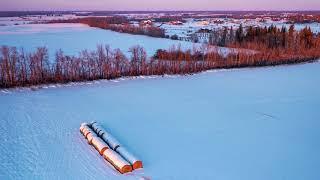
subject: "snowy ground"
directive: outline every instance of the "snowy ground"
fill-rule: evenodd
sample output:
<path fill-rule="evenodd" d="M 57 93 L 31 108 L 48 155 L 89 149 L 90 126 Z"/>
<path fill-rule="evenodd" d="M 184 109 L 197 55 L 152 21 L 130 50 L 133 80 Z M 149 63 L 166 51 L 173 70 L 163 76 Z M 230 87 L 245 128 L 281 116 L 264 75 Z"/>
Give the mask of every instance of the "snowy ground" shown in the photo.
<path fill-rule="evenodd" d="M 55 51 L 61 48 L 67 55 L 76 55 L 81 51 L 87 49 L 92 50 L 96 49 L 97 44 L 101 44 L 110 45 L 112 49 L 119 48 L 129 57 L 130 55 L 129 50 L 132 46 L 139 45 L 143 46 L 146 50 L 148 55 L 150 56 L 154 55 L 157 49 L 168 49 L 174 45 L 178 46 L 180 44 L 182 49 L 191 49 L 195 45 L 191 42 L 179 41 L 175 41 L 170 39 L 156 38 L 139 35 L 132 35 L 94 28 L 89 27 L 81 24 L 26 24 L 28 25 L 8 26 L 0 26 L 0 45 L 6 45 L 19 47 L 23 47 L 28 51 L 32 51 L 37 47 L 44 46 L 49 49 L 50 57 L 55 57 Z"/>
<path fill-rule="evenodd" d="M 239 19 L 241 20 L 228 18 L 227 19 L 223 18 L 205 18 L 201 20 L 197 20 L 197 21 L 191 18 L 188 19 L 184 19 L 187 21 L 182 25 L 172 25 L 168 23 L 164 24 L 160 23 L 156 23 L 155 25 L 165 29 L 167 35 L 171 36 L 176 34 L 180 37 L 187 37 L 201 29 L 220 30 L 224 28 L 225 27 L 236 29 L 242 24 L 244 27 L 253 26 L 258 26 L 262 27 L 274 25 L 280 28 L 284 25 L 288 30 L 291 24 L 287 24 L 285 20 L 279 21 L 275 21 L 269 20 L 265 22 L 260 22 L 254 19 Z M 306 27 L 310 27 L 313 32 L 315 33 L 319 33 L 320 31 L 320 24 L 318 23 L 307 23 L 303 24 L 295 24 L 295 29 L 299 31 Z M 221 21 L 224 23 L 219 24 L 214 22 L 215 21 Z"/>
<path fill-rule="evenodd" d="M 57 20 L 72 19 L 86 17 L 84 16 L 78 16 L 71 14 L 65 14 L 60 16 L 54 15 L 32 15 L 28 16 L 12 17 L 0 17 L 0 26 L 10 26 L 17 25 L 28 24 L 37 22 L 41 22 L 53 20 Z"/>
<path fill-rule="evenodd" d="M 208 72 L 192 76 L 118 81 L 102 81 L 87 85 L 43 89 L 36 91 L 25 90 L 0 92 L 0 142 L 0 179 L 135 179 L 150 178 L 158 180 L 174 179 L 265 180 L 316 180 L 320 179 L 319 169 L 320 163 L 320 142 L 318 138 L 320 134 L 320 98 L 319 91 L 320 63 L 301 65 Z M 132 174 L 121 175 L 111 168 L 93 148 L 88 145 L 78 130 L 81 122 L 97 120 L 132 152 L 143 160 L 145 168 Z"/>

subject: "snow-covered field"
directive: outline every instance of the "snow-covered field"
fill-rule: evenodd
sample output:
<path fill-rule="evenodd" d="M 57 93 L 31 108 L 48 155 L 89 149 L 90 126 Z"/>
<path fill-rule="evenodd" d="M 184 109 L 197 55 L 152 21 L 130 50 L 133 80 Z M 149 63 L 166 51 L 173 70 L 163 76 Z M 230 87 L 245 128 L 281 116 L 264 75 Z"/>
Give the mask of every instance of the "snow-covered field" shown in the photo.
<path fill-rule="evenodd" d="M 148 79 L 109 81 L 101 81 L 87 85 L 43 89 L 36 91 L 29 90 L 0 92 L 0 142 L 0 179 L 138 179 L 173 180 L 177 179 L 262 180 L 319 180 L 320 153 L 320 110 L 319 80 L 320 74 L 320 63 L 263 68 L 207 72 L 192 76 L 184 76 Z M 143 160 L 145 168 L 131 174 L 121 175 L 111 168 L 95 150 L 88 145 L 78 130 L 81 122 L 98 121 L 132 152 Z"/>
<path fill-rule="evenodd" d="M 176 41 L 170 39 L 156 38 L 139 35 L 133 35 L 121 33 L 89 27 L 81 24 L 25 24 L 27 25 L 7 26 L 0 26 L 0 45 L 16 46 L 17 48 L 23 47 L 26 51 L 31 51 L 38 47 L 43 46 L 47 47 L 49 49 L 50 57 L 55 57 L 55 50 L 62 49 L 67 55 L 78 55 L 79 52 L 86 49 L 95 50 L 98 43 L 99 44 L 110 45 L 112 49 L 119 48 L 129 57 L 130 55 L 129 49 L 133 46 L 140 45 L 146 49 L 148 56 L 153 56 L 157 49 L 168 49 L 174 45 L 177 46 L 180 44 L 182 49 L 192 48 L 194 44 L 190 42 Z"/>
<path fill-rule="evenodd" d="M 17 25 L 28 24 L 37 22 L 41 22 L 53 20 L 57 20 L 72 19 L 86 17 L 84 16 L 78 16 L 71 14 L 65 14 L 63 15 L 34 15 L 15 17 L 0 17 L 0 26 L 8 26 Z"/>
<path fill-rule="evenodd" d="M 205 18 L 201 20 L 197 20 L 197 21 L 191 18 L 187 19 L 184 19 L 187 21 L 184 24 L 180 25 L 172 25 L 168 23 L 164 24 L 160 23 L 156 23 L 155 25 L 165 29 L 167 35 L 171 36 L 176 34 L 180 37 L 187 37 L 201 29 L 217 30 L 221 30 L 225 27 L 236 29 L 238 29 L 241 23 L 244 27 L 253 26 L 268 27 L 272 25 L 276 26 L 280 29 L 284 25 L 288 30 L 291 24 L 287 24 L 285 20 L 279 21 L 275 21 L 269 20 L 265 22 L 260 22 L 254 19 L 234 19 L 228 18 L 230 19 L 220 18 Z M 299 31 L 306 27 L 310 27 L 313 32 L 315 33 L 319 33 L 320 31 L 320 24 L 318 23 L 306 23 L 304 24 L 293 24 L 295 25 L 295 29 Z M 223 23 L 216 23 L 213 21 L 220 21 Z"/>

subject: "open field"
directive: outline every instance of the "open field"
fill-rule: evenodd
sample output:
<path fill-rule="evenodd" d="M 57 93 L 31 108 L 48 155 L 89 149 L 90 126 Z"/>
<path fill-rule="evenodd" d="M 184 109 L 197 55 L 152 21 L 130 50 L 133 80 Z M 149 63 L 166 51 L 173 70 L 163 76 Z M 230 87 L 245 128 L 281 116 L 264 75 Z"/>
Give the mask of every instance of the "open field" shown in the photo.
<path fill-rule="evenodd" d="M 192 76 L 176 76 L 164 78 L 110 81 L 99 81 L 90 85 L 78 85 L 66 87 L 42 89 L 37 91 L 23 90 L 3 91 L 0 95 L 0 120 L 0 140 L 2 144 L 0 151 L 0 179 L 72 179 L 134 179 L 149 178 L 157 180 L 168 179 L 212 179 L 281 180 L 285 179 L 296 180 L 304 179 L 316 180 L 320 178 L 318 171 L 320 144 L 318 140 L 320 125 L 320 115 L 318 108 L 320 104 L 318 79 L 320 63 L 298 65 L 211 72 L 207 72 Z M 113 170 L 93 148 L 89 146 L 78 130 L 80 122 L 96 120 L 108 130 L 133 153 L 143 160 L 145 168 L 134 173 L 122 175 Z"/>

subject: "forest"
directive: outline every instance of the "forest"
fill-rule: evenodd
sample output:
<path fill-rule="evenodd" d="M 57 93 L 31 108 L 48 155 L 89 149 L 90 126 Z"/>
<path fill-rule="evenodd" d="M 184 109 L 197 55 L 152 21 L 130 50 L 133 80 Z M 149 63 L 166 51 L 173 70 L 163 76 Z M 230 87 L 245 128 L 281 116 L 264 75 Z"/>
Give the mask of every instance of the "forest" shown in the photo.
<path fill-rule="evenodd" d="M 96 50 L 92 51 L 84 50 L 77 56 L 72 56 L 66 55 L 62 50 L 56 51 L 54 59 L 49 59 L 48 49 L 44 47 L 39 47 L 33 52 L 26 52 L 22 49 L 4 46 L 0 47 L 0 88 L 5 88 L 36 85 L 52 83 L 63 83 L 96 80 L 101 79 L 113 79 L 121 77 L 148 75 L 183 74 L 190 74 L 211 69 L 265 66 L 306 62 L 313 61 L 320 58 L 320 34 L 315 35 L 309 27 L 297 32 L 292 25 L 289 29 L 272 26 L 268 28 L 250 27 L 246 31 L 241 27 L 235 31 L 226 29 L 214 35 L 218 36 L 207 44 L 187 50 L 183 50 L 178 46 L 166 50 L 160 49 L 149 59 L 144 48 L 140 46 L 135 46 L 130 49 L 131 57 L 127 57 L 118 49 L 113 49 L 107 45 L 97 45 Z M 225 46 L 230 47 L 228 54 L 221 54 L 215 45 Z"/>

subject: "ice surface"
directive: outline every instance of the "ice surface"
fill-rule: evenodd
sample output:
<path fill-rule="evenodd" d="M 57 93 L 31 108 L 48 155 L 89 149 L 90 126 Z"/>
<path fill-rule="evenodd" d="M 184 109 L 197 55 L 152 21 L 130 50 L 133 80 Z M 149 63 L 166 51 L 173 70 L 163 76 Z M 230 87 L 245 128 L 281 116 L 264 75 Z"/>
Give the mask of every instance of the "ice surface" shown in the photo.
<path fill-rule="evenodd" d="M 41 15 L 22 16 L 18 17 L 0 17 L 0 26 L 10 26 L 26 24 L 35 23 L 39 23 L 48 21 L 53 20 L 60 20 L 69 19 L 82 18 L 87 16 L 76 15 L 72 14 L 66 14 L 59 16 Z"/>
<path fill-rule="evenodd" d="M 154 55 L 157 49 L 168 49 L 174 45 L 178 46 L 180 43 L 182 49 L 191 49 L 194 44 L 190 42 L 180 41 L 175 41 L 170 39 L 156 38 L 139 35 L 133 35 L 115 32 L 96 28 L 92 28 L 81 24 L 25 24 L 27 25 L 9 26 L 0 26 L 0 45 L 4 45 L 15 46 L 19 48 L 22 47 L 27 51 L 31 51 L 38 47 L 43 46 L 47 47 L 49 49 L 50 57 L 55 57 L 55 50 L 62 49 L 67 55 L 78 55 L 79 52 L 86 49 L 95 50 L 98 44 L 109 45 L 114 49 L 119 48 L 129 57 L 130 55 L 129 50 L 132 46 L 139 45 L 143 46 L 146 50 L 148 55 L 150 56 Z"/>
<path fill-rule="evenodd" d="M 32 34 L 47 33 L 58 33 L 69 32 L 80 31 L 84 31 L 88 30 L 89 27 L 87 25 L 79 24 L 74 24 L 67 23 L 63 24 L 30 24 L 11 26 L 4 26 L 0 28 L 0 35 L 19 35 L 17 34 L 24 35 Z M 6 42 L 2 42 L 3 44 Z"/>
<path fill-rule="evenodd" d="M 67 87 L 54 86 L 36 91 L 24 90 L 4 90 L 0 95 L 0 143 L 0 179 L 145 179 L 149 178 L 157 180 L 177 179 L 262 180 L 302 180 L 319 180 L 320 153 L 320 110 L 319 80 L 320 74 L 320 63 L 303 64 L 303 65 L 207 72 L 192 76 L 172 76 L 161 78 L 150 78 L 124 81 L 122 78 L 118 83 L 107 81 L 92 82 L 89 86 L 84 83 Z M 122 176 L 115 170 L 88 144 L 79 131 L 79 125 L 83 122 L 97 121 L 129 150 L 143 161 L 145 168 Z"/>

